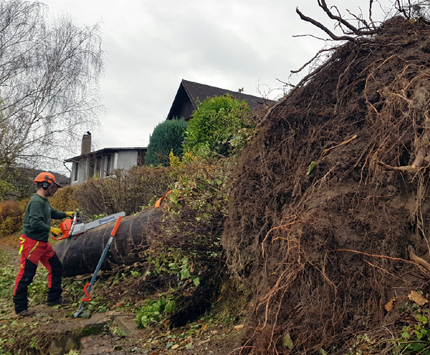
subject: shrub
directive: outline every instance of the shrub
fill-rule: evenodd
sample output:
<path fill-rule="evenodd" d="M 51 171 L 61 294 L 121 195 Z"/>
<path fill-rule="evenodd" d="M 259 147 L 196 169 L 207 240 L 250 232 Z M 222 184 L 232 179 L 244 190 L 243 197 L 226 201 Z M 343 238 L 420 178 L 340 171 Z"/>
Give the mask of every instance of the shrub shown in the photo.
<path fill-rule="evenodd" d="M 75 211 L 80 207 L 74 195 L 77 189 L 77 186 L 68 186 L 57 190 L 54 196 L 49 199 L 52 207 L 60 211 Z"/>
<path fill-rule="evenodd" d="M 137 313 L 136 318 L 137 328 L 143 328 L 151 326 L 158 325 L 166 318 L 168 318 L 168 314 L 172 314 L 176 309 L 176 302 L 171 299 L 159 298 L 157 301 L 153 300 L 147 300 L 145 306 L 140 309 Z"/>
<path fill-rule="evenodd" d="M 121 211 L 125 211 L 127 215 L 141 211 L 143 207 L 147 205 L 154 199 L 161 197 L 167 192 L 169 184 L 173 181 L 169 176 L 170 172 L 170 167 L 155 167 L 139 166 L 126 171 L 122 170 L 116 170 L 113 177 L 105 179 L 91 179 L 82 184 L 77 186 L 74 195 L 80 207 L 87 215 L 106 214 L 111 214 Z"/>
<path fill-rule="evenodd" d="M 33 179 L 29 179 L 27 170 L 23 169 L 18 170 L 18 169 L 7 167 L 0 167 L 0 200 L 2 201 L 20 199 L 26 198 L 32 195 L 35 191 L 35 184 L 33 183 Z"/>
<path fill-rule="evenodd" d="M 183 118 L 179 119 L 166 120 L 155 127 L 150 139 L 146 156 L 145 164 L 157 166 L 161 165 L 164 166 L 169 166 L 169 154 L 172 150 L 175 156 L 182 156 L 182 146 L 184 138 L 183 134 L 184 130 L 187 126 L 187 122 Z"/>
<path fill-rule="evenodd" d="M 13 185 L 9 182 L 4 180 L 0 180 L 0 200 L 4 200 L 8 197 L 6 196 L 17 194 L 16 190 Z"/>
<path fill-rule="evenodd" d="M 0 237 L 4 237 L 19 232 L 22 228 L 23 219 L 26 206 L 29 200 L 29 199 L 19 201 L 8 201 L 0 202 Z"/>
<path fill-rule="evenodd" d="M 239 100 L 230 95 L 217 96 L 208 98 L 202 102 L 194 112 L 185 133 L 185 142 L 184 147 L 186 151 L 203 152 L 214 152 L 219 155 L 228 156 L 237 148 L 241 148 L 245 142 L 251 126 L 249 118 L 251 112 L 246 100 Z"/>

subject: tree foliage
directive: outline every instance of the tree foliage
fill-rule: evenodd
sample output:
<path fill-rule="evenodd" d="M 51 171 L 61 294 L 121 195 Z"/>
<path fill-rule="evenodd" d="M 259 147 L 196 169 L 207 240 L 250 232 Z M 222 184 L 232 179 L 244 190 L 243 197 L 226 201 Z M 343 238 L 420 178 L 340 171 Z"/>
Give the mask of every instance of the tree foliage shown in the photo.
<path fill-rule="evenodd" d="M 57 159 L 81 137 L 80 132 L 96 122 L 96 109 L 98 105 L 97 85 L 102 68 L 101 39 L 98 26 L 78 28 L 66 17 L 51 22 L 46 15 L 46 5 L 38 2 L 28 2 L 20 0 L 0 0 L 0 163 L 2 167 L 17 164 L 34 165 L 35 161 Z"/>
<path fill-rule="evenodd" d="M 175 156 L 182 156 L 183 149 L 182 146 L 184 139 L 184 131 L 188 124 L 183 118 L 179 119 L 167 120 L 157 125 L 151 135 L 145 160 L 145 165 L 164 166 L 169 166 L 169 155 L 172 150 Z"/>
<path fill-rule="evenodd" d="M 248 123 L 248 118 L 251 112 L 246 100 L 239 100 L 230 95 L 222 95 L 208 98 L 199 104 L 198 108 L 194 111 L 193 116 L 185 133 L 185 142 L 184 146 L 186 150 L 202 151 L 201 150 L 213 152 L 220 155 L 227 156 L 233 151 L 235 147 L 240 147 L 246 138 L 246 130 L 251 127 Z"/>

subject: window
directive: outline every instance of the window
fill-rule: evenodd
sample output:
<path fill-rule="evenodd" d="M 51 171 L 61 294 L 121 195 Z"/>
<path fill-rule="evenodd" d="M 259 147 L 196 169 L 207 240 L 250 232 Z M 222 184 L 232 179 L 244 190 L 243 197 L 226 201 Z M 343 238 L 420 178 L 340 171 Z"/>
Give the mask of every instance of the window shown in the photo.
<path fill-rule="evenodd" d="M 74 175 L 74 179 L 72 180 L 77 181 L 78 179 L 78 175 L 79 163 L 76 162 L 75 164 Z"/>
<path fill-rule="evenodd" d="M 109 176 L 111 172 L 112 166 L 112 155 L 110 154 L 108 155 L 107 156 L 107 166 L 106 170 L 107 174 L 105 175 Z"/>

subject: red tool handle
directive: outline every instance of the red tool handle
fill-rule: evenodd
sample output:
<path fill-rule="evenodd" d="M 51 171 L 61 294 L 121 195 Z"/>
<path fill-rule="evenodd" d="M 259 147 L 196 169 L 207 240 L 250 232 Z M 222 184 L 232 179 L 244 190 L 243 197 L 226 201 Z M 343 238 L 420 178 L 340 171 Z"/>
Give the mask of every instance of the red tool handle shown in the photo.
<path fill-rule="evenodd" d="M 87 297 L 82 298 L 82 301 L 86 302 L 91 301 L 91 299 L 89 294 L 87 290 L 87 289 L 89 285 L 90 287 L 91 283 L 86 283 L 88 284 L 85 284 L 84 288 L 84 292 L 86 296 Z"/>
<path fill-rule="evenodd" d="M 111 234 L 112 237 L 115 237 L 115 235 L 120 224 L 122 219 L 122 216 L 119 216 L 117 220 L 113 230 Z"/>
<path fill-rule="evenodd" d="M 57 240 L 55 241 L 65 239 L 69 237 L 69 231 L 65 231 L 61 236 L 62 237 L 57 238 L 57 235 L 53 234 L 52 235 L 53 240 Z"/>

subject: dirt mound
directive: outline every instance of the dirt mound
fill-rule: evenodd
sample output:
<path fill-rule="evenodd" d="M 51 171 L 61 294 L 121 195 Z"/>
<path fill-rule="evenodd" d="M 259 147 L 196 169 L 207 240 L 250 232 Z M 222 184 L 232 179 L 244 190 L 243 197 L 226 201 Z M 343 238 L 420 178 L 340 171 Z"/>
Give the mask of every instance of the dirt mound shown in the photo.
<path fill-rule="evenodd" d="M 430 232 L 429 204 L 430 64 L 430 27 L 423 23 L 396 18 L 383 24 L 374 37 L 357 39 L 336 48 L 331 57 L 269 112 L 262 120 L 254 143 L 245 150 L 234 174 L 229 220 L 226 224 L 222 242 L 234 271 L 239 276 L 252 282 L 256 291 L 254 312 L 241 354 L 320 353 L 321 346 L 333 353 L 345 353 L 353 334 L 364 331 L 374 335 L 395 327 L 396 312 L 386 312 L 384 305 L 395 296 L 398 304 L 405 301 L 410 290 L 430 291 L 428 279 L 430 272 L 411 261 L 408 246 L 412 246 L 417 254 L 428 260 L 430 252 L 427 236 Z"/>

